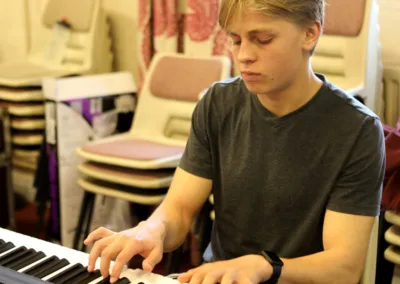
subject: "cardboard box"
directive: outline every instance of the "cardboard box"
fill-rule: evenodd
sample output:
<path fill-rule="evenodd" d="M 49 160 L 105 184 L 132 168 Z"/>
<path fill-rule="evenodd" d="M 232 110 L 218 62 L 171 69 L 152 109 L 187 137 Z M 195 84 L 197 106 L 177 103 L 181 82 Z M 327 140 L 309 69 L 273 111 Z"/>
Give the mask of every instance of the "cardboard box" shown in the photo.
<path fill-rule="evenodd" d="M 42 85 L 45 98 L 46 139 L 48 156 L 51 204 L 51 230 L 53 235 L 60 240 L 63 245 L 71 248 L 80 210 L 83 194 L 83 190 L 76 184 L 80 175 L 77 169 L 78 164 L 83 161 L 76 153 L 76 149 L 93 140 L 100 139 L 115 133 L 118 115 L 119 112 L 134 111 L 136 87 L 131 73 L 125 72 L 65 78 L 45 78 Z M 92 225 L 104 225 L 101 220 L 102 212 L 108 206 L 97 197 Z"/>

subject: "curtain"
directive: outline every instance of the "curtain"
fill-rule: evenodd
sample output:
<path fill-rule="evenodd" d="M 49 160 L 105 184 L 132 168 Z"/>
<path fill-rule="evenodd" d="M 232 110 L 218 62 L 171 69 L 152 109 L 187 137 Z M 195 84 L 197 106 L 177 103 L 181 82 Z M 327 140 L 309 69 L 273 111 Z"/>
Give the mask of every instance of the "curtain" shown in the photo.
<path fill-rule="evenodd" d="M 143 79 L 150 64 L 152 56 L 157 52 L 174 52 L 197 56 L 218 55 L 225 55 L 231 58 L 228 35 L 220 28 L 218 21 L 218 17 L 220 5 L 220 0 L 138 0 L 139 19 L 138 30 L 138 53 L 139 77 L 138 85 L 140 90 Z"/>

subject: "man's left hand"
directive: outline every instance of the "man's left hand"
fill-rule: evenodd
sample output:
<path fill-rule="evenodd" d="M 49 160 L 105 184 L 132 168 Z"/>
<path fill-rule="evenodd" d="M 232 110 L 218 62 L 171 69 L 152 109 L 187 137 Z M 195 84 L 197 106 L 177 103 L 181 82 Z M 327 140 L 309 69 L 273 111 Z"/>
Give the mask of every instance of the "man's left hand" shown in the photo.
<path fill-rule="evenodd" d="M 227 284 L 235 283 L 246 284 L 257 284 L 268 280 L 272 274 L 272 267 L 261 255 L 247 255 L 245 256 L 225 261 L 220 261 L 206 264 L 190 270 L 179 276 L 178 281 L 182 283 L 199 284 L 212 284 L 216 283 Z"/>

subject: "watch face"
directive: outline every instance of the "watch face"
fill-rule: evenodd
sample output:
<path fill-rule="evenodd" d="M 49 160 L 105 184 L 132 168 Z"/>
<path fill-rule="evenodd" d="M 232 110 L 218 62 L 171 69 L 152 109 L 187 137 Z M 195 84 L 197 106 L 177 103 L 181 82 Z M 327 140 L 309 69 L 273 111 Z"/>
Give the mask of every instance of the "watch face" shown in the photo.
<path fill-rule="evenodd" d="M 281 259 L 274 253 L 269 251 L 263 251 L 262 253 L 263 255 L 271 264 L 276 265 L 283 265 L 283 263 Z"/>

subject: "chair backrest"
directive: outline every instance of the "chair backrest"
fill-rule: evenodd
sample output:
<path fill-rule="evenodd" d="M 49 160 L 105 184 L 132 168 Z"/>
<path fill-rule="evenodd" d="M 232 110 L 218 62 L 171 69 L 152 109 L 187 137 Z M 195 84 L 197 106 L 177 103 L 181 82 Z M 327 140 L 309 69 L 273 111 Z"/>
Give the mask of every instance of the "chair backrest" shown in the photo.
<path fill-rule="evenodd" d="M 71 74 L 100 73 L 106 72 L 111 70 L 111 63 L 112 55 L 110 51 L 111 43 L 109 36 L 109 28 L 104 11 L 101 6 L 101 0 L 87 0 L 83 1 L 79 0 L 47 0 L 41 20 L 34 36 L 31 48 L 29 52 L 29 59 L 41 65 L 46 65 L 45 54 L 48 45 L 51 39 L 53 27 L 58 21 L 65 19 L 71 26 L 71 34 L 66 48 L 64 52 L 62 61 L 58 68 L 71 70 Z"/>
<path fill-rule="evenodd" d="M 324 33 L 321 37 L 312 60 L 312 64 L 314 71 L 324 74 L 332 83 L 345 90 L 350 92 L 355 89 L 362 88 L 356 92 L 365 99 L 367 106 L 373 110 L 377 110 L 377 84 L 381 84 L 381 75 L 379 35 L 378 14 L 378 5 L 376 0 L 329 0 L 327 5 L 324 29 Z"/>
<path fill-rule="evenodd" d="M 131 130 L 131 134 L 138 138 L 158 142 L 162 142 L 173 145 L 184 145 L 189 134 L 192 114 L 201 92 L 205 89 L 210 87 L 213 83 L 230 77 L 231 62 L 226 56 L 197 57 L 180 54 L 170 53 L 157 53 L 152 60 L 149 70 L 146 76 L 135 113 L 135 118 Z"/>

